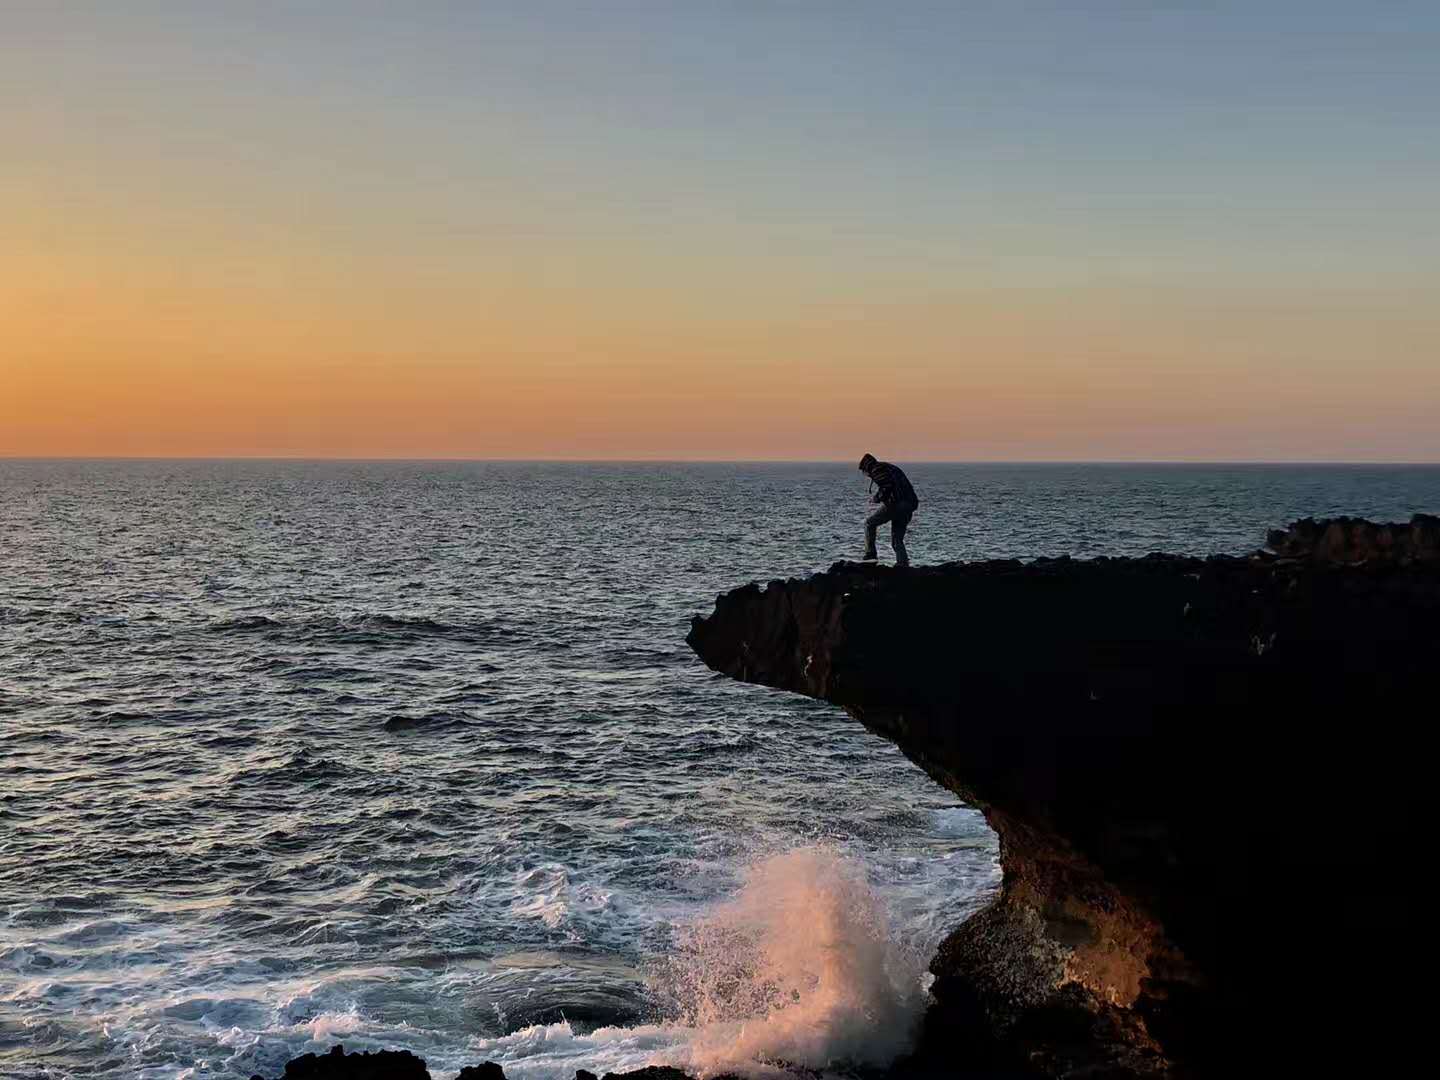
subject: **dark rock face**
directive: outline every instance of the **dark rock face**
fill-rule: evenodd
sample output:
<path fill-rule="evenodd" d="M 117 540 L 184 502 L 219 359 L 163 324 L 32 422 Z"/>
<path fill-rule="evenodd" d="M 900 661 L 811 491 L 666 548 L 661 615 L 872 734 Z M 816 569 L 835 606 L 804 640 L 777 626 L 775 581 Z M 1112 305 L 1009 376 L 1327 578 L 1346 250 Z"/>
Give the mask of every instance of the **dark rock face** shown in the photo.
<path fill-rule="evenodd" d="M 324 1055 L 308 1054 L 292 1059 L 286 1066 L 282 1080 L 430 1080 L 424 1060 L 406 1051 L 387 1051 L 346 1053 L 342 1045 L 337 1045 Z M 264 1080 L 257 1075 L 251 1080 Z"/>
<path fill-rule="evenodd" d="M 1294 522 L 1285 529 L 1270 531 L 1266 546 L 1283 558 L 1297 558 L 1319 563 L 1342 564 L 1389 562 L 1405 563 L 1440 560 L 1440 516 L 1419 514 L 1408 523 L 1374 523 L 1362 518 L 1344 517 L 1320 520 L 1309 518 Z"/>
<path fill-rule="evenodd" d="M 1285 557 L 999 561 L 903 571 L 841 563 L 811 578 L 747 586 L 719 597 L 713 616 L 695 620 L 688 641 L 708 666 L 737 678 L 833 701 L 888 739 L 945 786 L 982 810 L 1000 837 L 1004 880 L 996 902 L 950 934 L 933 962 L 935 1002 L 915 1062 L 916 1073 L 1023 1068 L 1054 1076 L 1209 1075 L 1223 1071 L 1260 1022 L 1259 1006 L 1275 994 L 1278 970 L 1305 979 L 1302 957 L 1326 927 L 1309 902 L 1294 904 L 1296 875 L 1323 887 L 1338 848 L 1363 843 L 1364 823 L 1313 825 L 1316 784 L 1335 784 L 1351 799 L 1383 799 L 1372 757 L 1380 729 L 1434 714 L 1432 686 L 1440 666 L 1440 563 L 1423 557 L 1434 518 L 1408 526 L 1300 523 L 1276 538 Z M 1383 783 L 1405 788 L 1409 765 L 1386 760 Z M 1412 553 L 1354 564 L 1353 554 L 1382 550 Z"/>

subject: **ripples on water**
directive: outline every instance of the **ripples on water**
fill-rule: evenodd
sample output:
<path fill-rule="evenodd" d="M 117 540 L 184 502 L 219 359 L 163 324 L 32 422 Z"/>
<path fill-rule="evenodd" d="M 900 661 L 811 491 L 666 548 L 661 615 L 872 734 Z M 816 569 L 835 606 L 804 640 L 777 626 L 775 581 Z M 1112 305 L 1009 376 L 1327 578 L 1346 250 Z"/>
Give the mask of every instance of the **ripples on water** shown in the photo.
<path fill-rule="evenodd" d="M 694 944 L 721 932 L 786 954 L 795 908 L 836 913 L 824 947 L 877 1022 L 913 1008 L 913 981 L 938 937 L 996 885 L 994 836 L 892 749 L 829 707 L 711 677 L 682 643 L 690 614 L 707 611 L 715 593 L 744 581 L 809 572 L 859 551 L 864 478 L 845 466 L 0 461 L 0 1073 L 22 1077 L 247 1076 L 341 1037 L 352 1047 L 410 1047 L 440 1075 L 490 1056 L 522 1079 L 666 1060 L 724 1063 L 727 1027 L 745 1008 L 712 993 L 714 953 Z M 1440 469 L 919 466 L 910 470 L 924 501 L 910 544 L 916 562 L 1005 555 L 1242 551 L 1257 546 L 1266 527 L 1303 514 L 1349 511 L 1394 518 L 1440 507 Z M 854 1047 L 855 1018 L 811 997 L 756 1051 L 816 1059 Z M 814 986 L 820 960 L 795 947 L 783 971 L 754 972 L 758 1001 L 779 985 Z"/>

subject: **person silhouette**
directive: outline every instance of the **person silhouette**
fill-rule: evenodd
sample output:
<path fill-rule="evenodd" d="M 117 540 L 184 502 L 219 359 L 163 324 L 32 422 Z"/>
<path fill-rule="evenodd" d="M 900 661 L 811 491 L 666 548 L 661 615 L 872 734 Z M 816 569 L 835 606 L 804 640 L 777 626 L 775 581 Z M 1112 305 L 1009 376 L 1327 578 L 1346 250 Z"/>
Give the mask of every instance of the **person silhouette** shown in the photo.
<path fill-rule="evenodd" d="M 907 567 L 909 562 L 904 540 L 909 523 L 919 504 L 918 496 L 903 470 L 893 464 L 877 460 L 873 454 L 865 453 L 859 462 L 858 469 L 867 475 L 874 487 L 869 501 L 880 505 L 865 521 L 865 551 L 862 561 L 877 561 L 876 536 L 878 527 L 888 521 L 891 525 L 891 542 L 895 553 L 896 567 Z"/>

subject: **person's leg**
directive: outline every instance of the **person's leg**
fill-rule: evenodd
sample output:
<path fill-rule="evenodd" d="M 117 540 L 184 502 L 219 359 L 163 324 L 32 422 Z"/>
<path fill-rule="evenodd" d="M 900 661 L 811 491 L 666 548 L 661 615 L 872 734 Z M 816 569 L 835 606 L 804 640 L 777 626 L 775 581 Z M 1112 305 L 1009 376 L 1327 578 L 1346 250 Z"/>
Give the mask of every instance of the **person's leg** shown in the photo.
<path fill-rule="evenodd" d="M 879 526 L 892 518 L 892 508 L 883 505 L 867 518 L 865 525 L 865 552 L 863 557 L 864 561 L 875 561 L 878 557 L 876 547 L 876 535 Z"/>
<path fill-rule="evenodd" d="M 908 554 L 904 542 L 905 535 L 911 516 L 911 512 L 903 512 L 895 515 L 891 523 L 891 536 L 892 544 L 895 554 L 897 567 L 905 567 L 909 565 Z"/>

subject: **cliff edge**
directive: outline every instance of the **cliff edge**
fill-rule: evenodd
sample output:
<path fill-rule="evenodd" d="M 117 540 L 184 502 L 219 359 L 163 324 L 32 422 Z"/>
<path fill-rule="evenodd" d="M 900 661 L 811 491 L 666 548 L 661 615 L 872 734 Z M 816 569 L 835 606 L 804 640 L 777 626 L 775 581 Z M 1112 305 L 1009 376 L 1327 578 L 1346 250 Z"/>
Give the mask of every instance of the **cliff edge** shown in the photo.
<path fill-rule="evenodd" d="M 1274 1020 L 1273 1002 L 1312 969 L 1317 937 L 1335 924 L 1301 888 L 1320 888 L 1338 850 L 1369 843 L 1364 822 L 1335 814 L 1316 827 L 1317 799 L 1386 800 L 1381 786 L 1404 787 L 1413 778 L 1382 735 L 1432 715 L 1440 641 L 1440 519 L 1422 516 L 1405 525 L 1378 525 L 1358 519 L 1308 520 L 1269 535 L 1271 552 L 1245 557 L 990 561 L 907 570 L 843 563 L 809 578 L 749 585 L 719 596 L 712 616 L 695 619 L 687 641 L 708 666 L 735 678 L 831 701 L 898 746 L 940 783 L 983 811 L 1000 838 L 1004 882 L 995 903 L 951 932 L 933 961 L 935 1000 L 917 1051 L 915 1071 L 1020 1070 L 1055 1076 L 1209 1075 L 1233 1067 L 1238 1047 Z"/>

